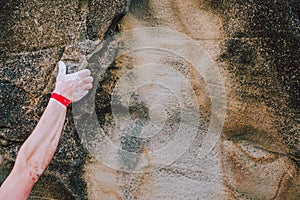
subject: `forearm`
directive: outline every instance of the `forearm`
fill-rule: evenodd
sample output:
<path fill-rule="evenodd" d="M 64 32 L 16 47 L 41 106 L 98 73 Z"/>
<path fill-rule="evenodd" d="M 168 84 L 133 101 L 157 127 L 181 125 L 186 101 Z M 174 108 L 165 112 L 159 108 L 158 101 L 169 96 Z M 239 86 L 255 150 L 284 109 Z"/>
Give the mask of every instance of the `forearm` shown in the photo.
<path fill-rule="evenodd" d="M 16 164 L 17 166 L 20 163 L 26 162 L 28 164 L 32 164 L 33 162 L 38 165 L 42 164 L 46 162 L 49 163 L 56 149 L 56 147 L 59 141 L 60 134 L 64 124 L 66 113 L 67 108 L 60 103 L 54 99 L 50 99 L 49 103 L 40 120 L 33 132 L 24 143 L 21 148 L 17 157 Z"/>
<path fill-rule="evenodd" d="M 8 195 L 14 195 L 21 194 L 21 196 L 15 197 L 18 199 L 27 198 L 34 184 L 50 162 L 56 150 L 59 140 L 64 123 L 67 109 L 65 106 L 53 99 L 50 99 L 49 103 L 40 120 L 33 132 L 27 139 L 22 146 L 18 154 L 14 168 L 12 172 L 0 188 L 4 191 L 10 191 L 6 188 L 13 187 L 14 191 Z M 16 190 L 23 191 L 22 194 L 17 192 Z"/>
<path fill-rule="evenodd" d="M 13 170 L 0 188 L 0 200 L 5 199 L 27 199 L 33 186 L 50 162 L 56 150 L 64 123 L 67 109 L 66 107 L 71 101 L 74 102 L 78 101 L 84 97 L 92 87 L 93 78 L 90 76 L 91 72 L 86 69 L 80 71 L 72 74 L 66 74 L 66 66 L 61 60 L 58 64 L 59 68 L 58 74 L 56 80 L 55 89 L 51 99 L 38 124 L 31 135 L 27 139 L 22 146 L 18 154 Z"/>

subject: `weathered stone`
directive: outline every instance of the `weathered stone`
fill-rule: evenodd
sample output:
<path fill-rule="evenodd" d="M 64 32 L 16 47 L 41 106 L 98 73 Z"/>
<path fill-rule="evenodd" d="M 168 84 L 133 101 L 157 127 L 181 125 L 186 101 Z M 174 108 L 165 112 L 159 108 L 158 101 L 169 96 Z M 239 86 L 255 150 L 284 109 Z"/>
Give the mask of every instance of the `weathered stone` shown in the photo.
<path fill-rule="evenodd" d="M 148 172 L 146 171 L 134 174 L 112 170 L 113 166 L 101 165 L 101 158 L 96 164 L 92 162 L 86 166 L 87 171 L 86 176 L 89 180 L 88 187 L 93 197 L 104 195 L 108 199 L 274 199 L 299 199 L 299 191 L 299 67 L 299 2 L 295 1 L 266 2 L 256 1 L 247 2 L 241 1 L 161 1 L 152 0 L 148 1 L 132 1 L 129 13 L 125 16 L 120 24 L 120 32 L 123 33 L 134 28 L 157 27 L 165 27 L 182 32 L 194 39 L 211 54 L 223 76 L 226 85 L 227 99 L 227 115 L 219 150 L 218 146 L 207 156 L 201 159 L 201 144 L 203 138 L 197 137 L 186 153 L 169 166 Z M 175 55 L 166 56 L 162 53 L 154 50 L 143 53 L 140 48 L 139 53 L 128 53 L 118 58 L 114 67 L 108 70 L 108 80 L 102 81 L 96 101 L 96 107 L 102 111 L 98 115 L 106 133 L 112 129 L 122 135 L 124 129 L 119 130 L 112 121 L 110 104 L 102 104 L 102 99 L 106 99 L 110 102 L 110 98 L 115 86 L 126 73 L 132 70 L 131 66 L 138 66 L 148 62 L 164 64 L 178 70 L 183 62 L 179 62 Z M 123 158 L 118 165 L 125 165 L 131 169 L 137 167 L 145 153 L 145 140 L 133 137 L 137 134 L 132 130 L 132 137 L 120 138 L 120 148 L 127 151 L 139 152 L 140 156 L 133 159 Z M 181 50 L 176 48 L 182 41 L 174 41 L 170 38 L 164 38 L 175 43 L 174 52 L 184 51 L 190 56 L 194 52 L 187 46 L 181 45 Z M 140 119 L 149 118 L 141 111 L 152 110 L 139 104 L 132 110 L 139 109 Z M 146 33 L 141 35 L 133 34 L 130 36 L 141 42 L 151 37 Z M 200 97 L 205 94 L 205 90 L 201 89 L 196 92 Z M 198 101 L 200 106 L 210 106 L 205 101 Z M 158 91 L 155 95 L 160 96 L 163 103 L 164 95 Z M 89 175 L 92 171 L 99 176 L 95 177 Z M 96 189 L 99 183 L 102 189 Z M 143 74 L 149 73 L 144 69 Z M 150 39 L 152 43 L 158 42 Z M 187 65 L 181 67 L 188 69 Z M 166 107 L 172 107 L 169 103 Z M 174 132 L 170 129 L 168 133 Z"/>
<path fill-rule="evenodd" d="M 0 179 L 4 179 L 10 171 L 19 147 L 35 126 L 48 100 L 55 79 L 55 63 L 62 58 L 68 63 L 70 73 L 86 66 L 92 70 L 96 85 L 89 96 L 73 107 L 73 114 L 69 111 L 60 144 L 52 162 L 32 193 L 31 199 L 49 198 L 64 199 L 249 199 L 300 199 L 300 174 L 299 86 L 300 42 L 299 1 L 265 1 L 175 0 L 134 0 L 127 11 L 128 1 L 57 1 L 45 2 L 32 0 L 24 2 L 18 1 L 1 2 L 1 36 L 0 123 Z M 203 141 L 213 113 L 211 96 L 204 78 L 194 69 L 191 61 L 197 60 L 199 56 L 189 44 L 168 35 L 137 31 L 126 35 L 127 30 L 156 26 L 173 29 L 188 36 L 208 52 L 222 75 L 226 88 L 227 113 L 221 139 L 209 142 L 215 143 L 209 154 L 203 157 Z M 156 149 L 162 149 L 175 138 L 174 134 L 180 127 L 180 114 L 188 108 L 192 109 L 196 101 L 199 108 L 200 121 L 196 136 L 183 155 L 167 166 L 156 166 L 155 160 L 151 160 L 151 153 Z M 156 74 L 170 81 L 159 85 L 144 83 L 129 97 L 128 118 L 126 107 L 115 97 L 120 83 L 130 83 L 122 88 L 129 89 L 135 78 L 132 74 L 141 76 L 144 80 Z M 166 120 L 158 135 L 149 131 L 145 137 L 143 130 L 150 120 Z M 174 96 L 170 88 L 180 86 L 180 73 L 195 92 L 195 99 L 187 98 L 191 91 L 182 86 L 180 95 Z M 111 36 L 118 33 L 123 34 L 116 43 L 111 42 Z M 189 128 L 185 129 L 187 138 L 176 144 L 179 149 L 188 137 Z M 154 45 L 161 46 L 155 49 L 136 49 Z M 103 154 L 102 150 L 114 150 L 115 145 L 118 151 Z M 111 141 L 106 149 L 103 141 Z M 182 52 L 189 60 L 179 57 Z M 178 103 L 178 98 L 185 100 L 183 104 Z M 222 84 L 214 84 L 217 89 Z M 172 48 L 171 52 L 163 51 Z M 88 56 L 96 49 L 96 53 Z M 220 103 L 224 97 L 220 95 Z M 106 43 L 100 43 L 106 38 Z"/>
<path fill-rule="evenodd" d="M 54 87 L 56 73 L 55 68 L 56 63 L 61 59 L 76 66 L 80 60 L 94 49 L 98 42 L 102 40 L 105 35 L 109 36 L 116 25 L 116 19 L 126 12 L 128 1 L 104 1 L 100 0 L 82 1 L 48 1 L 30 0 L 28 1 L 1 1 L 0 6 L 0 24 L 0 74 L 0 107 L 0 125 L 1 183 L 11 169 L 19 147 L 33 130 L 47 104 L 50 94 Z M 85 162 L 86 152 L 80 143 L 80 139 L 74 128 L 71 110 L 67 113 L 67 118 L 64 128 L 63 134 L 56 153 L 50 165 L 32 192 L 30 199 L 52 198 L 57 199 L 86 199 L 86 185 L 82 175 L 83 166 Z"/>

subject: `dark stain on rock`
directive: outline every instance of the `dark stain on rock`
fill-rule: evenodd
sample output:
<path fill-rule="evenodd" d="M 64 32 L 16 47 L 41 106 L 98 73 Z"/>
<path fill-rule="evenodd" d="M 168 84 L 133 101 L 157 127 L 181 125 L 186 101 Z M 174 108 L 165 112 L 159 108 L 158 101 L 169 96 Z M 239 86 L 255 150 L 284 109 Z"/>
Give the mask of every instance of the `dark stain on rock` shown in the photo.
<path fill-rule="evenodd" d="M 229 35 L 229 39 L 224 42 L 224 52 L 221 58 L 228 62 L 230 70 L 237 74 L 236 78 L 244 80 L 241 85 L 244 89 L 248 87 L 260 90 L 268 87 L 268 91 L 272 91 L 270 95 L 262 98 L 270 103 L 275 96 L 282 96 L 288 100 L 286 102 L 291 109 L 299 114 L 300 100 L 299 76 L 300 55 L 299 51 L 300 47 L 300 33 L 299 8 L 299 1 L 282 1 L 262 2 L 257 0 L 249 2 L 241 1 L 226 2 L 224 1 L 212 0 L 209 5 L 224 16 L 224 29 Z M 263 85 L 256 85 L 251 81 L 257 73 L 263 75 L 259 77 Z M 268 83 L 271 77 L 273 83 Z M 255 70 L 256 74 L 250 74 Z M 279 107 L 281 105 L 272 105 Z M 248 72 L 247 76 L 243 75 Z M 256 66 L 252 65 L 256 62 Z"/>
<path fill-rule="evenodd" d="M 224 62 L 234 81 L 232 89 L 242 102 L 256 102 L 265 103 L 268 107 L 273 108 L 275 113 L 280 119 L 277 123 L 283 138 L 288 147 L 299 153 L 299 129 L 294 126 L 299 123 L 300 91 L 300 23 L 298 9 L 299 5 L 299 1 L 280 1 L 264 2 L 256 0 L 251 2 L 239 1 L 228 2 L 227 1 L 210 1 L 210 6 L 224 18 L 224 29 L 228 37 L 224 42 L 220 61 Z"/>

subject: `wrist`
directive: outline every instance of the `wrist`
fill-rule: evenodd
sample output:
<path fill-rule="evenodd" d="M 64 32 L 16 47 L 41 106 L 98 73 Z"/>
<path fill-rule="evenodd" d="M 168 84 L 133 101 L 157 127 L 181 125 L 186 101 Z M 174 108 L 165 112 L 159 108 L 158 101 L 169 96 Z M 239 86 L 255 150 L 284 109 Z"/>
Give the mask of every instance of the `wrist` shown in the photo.
<path fill-rule="evenodd" d="M 68 106 L 71 102 L 71 100 L 58 93 L 54 91 L 55 92 L 52 92 L 50 99 L 54 99 L 55 100 L 66 107 L 68 107 Z"/>

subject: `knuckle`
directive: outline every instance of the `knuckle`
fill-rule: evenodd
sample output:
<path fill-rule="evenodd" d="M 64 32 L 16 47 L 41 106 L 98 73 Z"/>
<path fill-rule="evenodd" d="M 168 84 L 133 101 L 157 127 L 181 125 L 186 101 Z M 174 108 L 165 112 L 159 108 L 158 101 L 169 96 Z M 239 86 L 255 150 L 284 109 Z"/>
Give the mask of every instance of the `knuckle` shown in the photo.
<path fill-rule="evenodd" d="M 80 73 L 82 75 L 89 76 L 91 73 L 91 71 L 87 69 L 83 69 Z"/>

